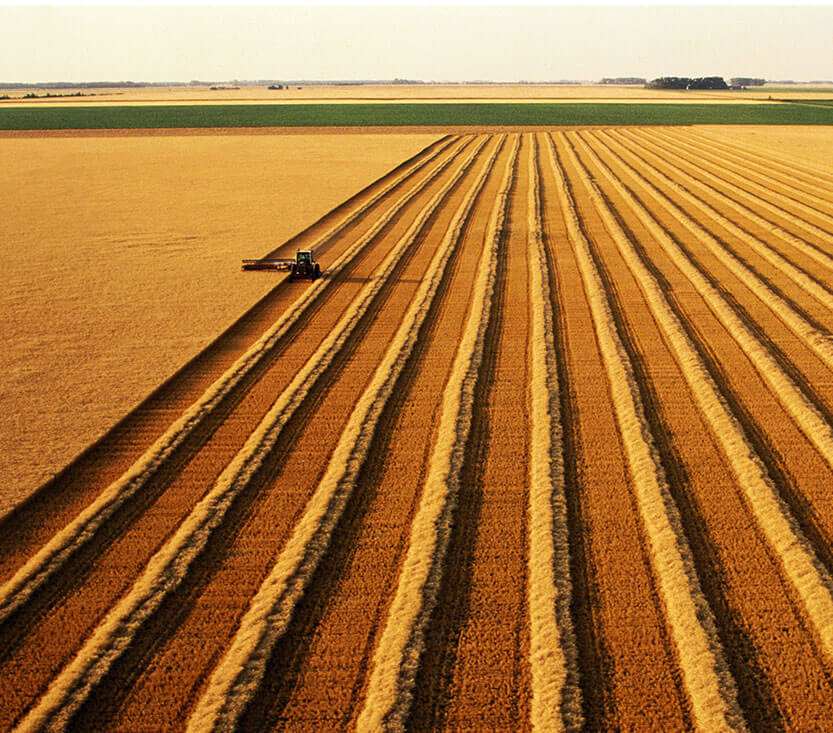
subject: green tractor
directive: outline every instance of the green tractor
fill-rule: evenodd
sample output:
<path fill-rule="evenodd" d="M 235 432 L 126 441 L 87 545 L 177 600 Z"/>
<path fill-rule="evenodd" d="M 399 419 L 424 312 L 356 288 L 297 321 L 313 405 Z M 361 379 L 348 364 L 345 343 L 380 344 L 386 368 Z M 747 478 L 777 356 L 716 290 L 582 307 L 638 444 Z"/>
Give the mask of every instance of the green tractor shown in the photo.
<path fill-rule="evenodd" d="M 292 281 L 298 278 L 309 278 L 313 280 L 317 279 L 321 273 L 319 264 L 314 261 L 313 254 L 311 250 L 298 250 L 296 254 L 296 258 L 290 269 L 289 280 Z"/>

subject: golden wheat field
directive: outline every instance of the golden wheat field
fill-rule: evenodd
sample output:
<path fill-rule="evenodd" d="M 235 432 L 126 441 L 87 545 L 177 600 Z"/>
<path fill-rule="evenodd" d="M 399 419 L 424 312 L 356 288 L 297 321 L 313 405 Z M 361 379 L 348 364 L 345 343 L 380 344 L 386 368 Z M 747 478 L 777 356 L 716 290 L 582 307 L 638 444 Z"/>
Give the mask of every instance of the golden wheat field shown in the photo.
<path fill-rule="evenodd" d="M 61 465 L 121 416 L 127 415 L 45 485 L 40 467 L 0 524 L 0 730 L 548 730 L 825 729 L 833 717 L 833 211 L 832 142 L 829 129 L 630 127 L 436 135 L 0 138 L 0 150 L 25 150 L 3 184 L 17 198 L 0 225 L 8 260 L 2 336 L 20 349 L 3 367 L 6 383 L 37 385 L 25 398 L 4 389 L 4 447 L 25 428 L 25 445 Z M 291 282 L 283 273 L 239 273 L 239 259 L 313 249 L 324 277 Z M 51 361 L 48 373 L 29 375 L 31 352 Z M 97 415 L 98 422 L 70 449 L 60 449 Z M 31 421 L 50 404 L 60 409 L 41 427 Z M 32 464 L 17 456 L 2 485 Z M 68 175 L 43 175 L 56 154 Z"/>

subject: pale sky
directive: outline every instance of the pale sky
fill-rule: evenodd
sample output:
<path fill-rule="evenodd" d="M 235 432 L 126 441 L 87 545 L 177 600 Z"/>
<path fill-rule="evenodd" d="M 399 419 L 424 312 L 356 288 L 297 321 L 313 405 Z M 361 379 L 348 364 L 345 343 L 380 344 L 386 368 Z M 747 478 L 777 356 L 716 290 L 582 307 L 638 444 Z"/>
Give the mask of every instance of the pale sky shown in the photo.
<path fill-rule="evenodd" d="M 290 4 L 237 6 L 197 4 L 67 5 L 9 4 L 0 0 L 0 82 L 25 82 L 120 80 L 145 81 L 234 80 L 347 80 L 404 78 L 428 81 L 489 80 L 495 81 L 598 80 L 606 76 L 744 76 L 798 80 L 833 79 L 833 6 L 824 4 L 793 6 L 714 5 L 537 4 L 525 5 L 432 2 L 420 5 Z"/>

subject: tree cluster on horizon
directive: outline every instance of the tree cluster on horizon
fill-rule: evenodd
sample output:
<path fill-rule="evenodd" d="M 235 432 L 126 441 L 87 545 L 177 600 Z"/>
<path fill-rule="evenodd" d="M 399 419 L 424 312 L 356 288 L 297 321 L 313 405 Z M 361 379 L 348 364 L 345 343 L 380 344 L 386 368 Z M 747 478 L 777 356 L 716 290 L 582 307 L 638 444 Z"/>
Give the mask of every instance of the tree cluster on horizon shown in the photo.
<path fill-rule="evenodd" d="M 724 90 L 729 88 L 723 77 L 717 76 L 695 78 L 671 76 L 669 77 L 659 77 L 646 84 L 646 88 L 659 89 L 684 90 Z"/>

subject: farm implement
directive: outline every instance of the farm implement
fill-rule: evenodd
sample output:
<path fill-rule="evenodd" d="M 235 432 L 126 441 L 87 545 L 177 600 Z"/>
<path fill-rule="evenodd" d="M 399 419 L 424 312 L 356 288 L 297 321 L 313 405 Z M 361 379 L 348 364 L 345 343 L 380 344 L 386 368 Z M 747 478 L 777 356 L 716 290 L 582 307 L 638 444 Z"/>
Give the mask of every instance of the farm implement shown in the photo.
<path fill-rule="evenodd" d="M 301 278 L 309 278 L 313 280 L 317 279 L 321 274 L 320 266 L 314 259 L 312 251 L 308 250 L 297 250 L 295 259 L 243 259 L 242 264 L 242 270 L 259 270 L 278 271 L 289 270 L 289 281 Z"/>

